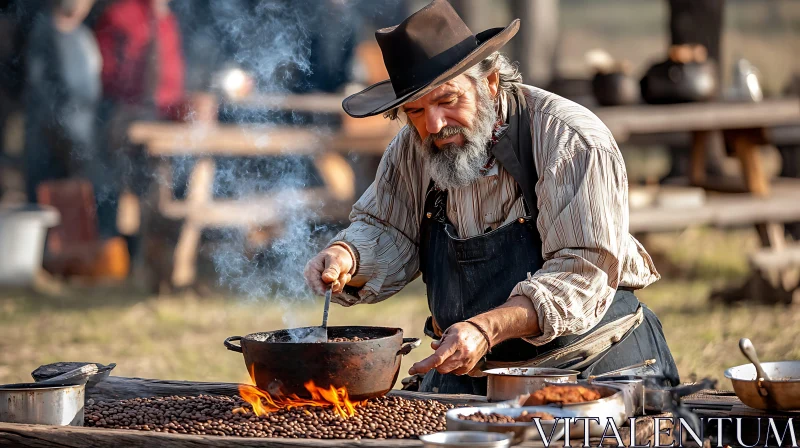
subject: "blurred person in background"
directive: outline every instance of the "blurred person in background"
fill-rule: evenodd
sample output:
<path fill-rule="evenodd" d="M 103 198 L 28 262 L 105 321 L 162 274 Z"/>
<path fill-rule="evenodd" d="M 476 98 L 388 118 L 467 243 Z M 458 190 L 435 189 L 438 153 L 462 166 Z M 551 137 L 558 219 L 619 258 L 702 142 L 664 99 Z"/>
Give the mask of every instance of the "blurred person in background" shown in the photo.
<path fill-rule="evenodd" d="M 102 73 L 103 97 L 115 118 L 125 115 L 155 119 L 179 119 L 184 98 L 184 63 L 177 20 L 169 9 L 169 0 L 121 0 L 108 6 L 95 24 L 95 32 L 104 62 Z"/>
<path fill-rule="evenodd" d="M 101 93 L 100 74 L 102 62 L 94 35 L 82 23 L 93 4 L 93 0 L 53 0 L 35 19 L 26 43 L 25 62 L 24 100 L 26 114 L 25 137 L 25 156 L 26 190 L 29 202 L 36 202 L 36 188 L 42 181 L 74 176 L 89 179 L 97 191 L 105 181 L 102 175 L 104 169 L 97 150 L 96 115 Z"/>
<path fill-rule="evenodd" d="M 170 0 L 120 0 L 108 5 L 96 21 L 94 28 L 104 63 L 102 71 L 103 101 L 101 113 L 107 150 L 114 161 L 115 181 L 108 184 L 104 192 L 109 202 L 109 218 L 116 217 L 119 200 L 125 189 L 141 198 L 147 186 L 146 158 L 141 148 L 132 147 L 128 144 L 127 131 L 131 123 L 138 120 L 150 121 L 163 120 L 215 120 L 216 104 L 212 97 L 205 95 L 187 96 L 184 85 L 185 70 L 180 31 L 177 20 L 169 6 Z M 135 249 L 135 240 L 130 240 L 132 256 Z M 131 195 L 125 195 L 129 199 L 135 201 Z M 111 232 L 117 229 L 104 229 Z"/>

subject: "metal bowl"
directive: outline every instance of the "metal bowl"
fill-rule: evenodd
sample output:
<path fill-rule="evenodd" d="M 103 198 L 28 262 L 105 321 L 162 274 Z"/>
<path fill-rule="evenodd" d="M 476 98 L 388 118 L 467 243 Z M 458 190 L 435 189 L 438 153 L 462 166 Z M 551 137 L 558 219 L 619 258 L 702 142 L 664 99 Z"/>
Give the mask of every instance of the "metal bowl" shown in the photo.
<path fill-rule="evenodd" d="M 572 370 L 549 368 L 523 367 L 497 368 L 484 371 L 488 376 L 487 397 L 488 401 L 503 401 L 512 399 L 521 395 L 531 393 L 543 388 L 548 383 L 572 383 L 577 382 L 577 378 L 580 372 Z"/>
<path fill-rule="evenodd" d="M 800 361 L 781 361 L 760 363 L 766 374 L 770 377 L 770 381 L 759 381 L 756 376 L 756 370 L 753 364 L 745 364 L 727 369 L 724 374 L 726 378 L 730 379 L 737 397 L 745 404 L 753 408 L 764 410 L 800 410 Z"/>
<path fill-rule="evenodd" d="M 546 412 L 557 417 L 578 417 L 577 413 L 567 410 L 544 406 L 510 408 L 506 407 L 480 407 L 457 408 L 449 410 L 446 414 L 447 431 L 476 431 L 507 434 L 512 437 L 512 444 L 516 445 L 527 440 L 542 440 L 540 432 L 535 423 L 520 422 L 514 423 L 494 423 L 478 422 L 459 419 L 460 415 L 471 415 L 480 411 L 485 414 L 495 413 L 513 417 L 517 417 L 524 412 Z M 564 433 L 564 421 L 548 420 L 540 420 L 542 430 L 549 441 L 561 438 Z M 553 426 L 557 426 L 554 432 Z"/>
<path fill-rule="evenodd" d="M 511 446 L 511 439 L 509 435 L 503 434 L 469 431 L 448 431 L 419 436 L 420 441 L 422 441 L 425 448 L 462 448 L 466 447 L 475 448 L 503 448 Z"/>
<path fill-rule="evenodd" d="M 598 417 L 599 423 L 591 421 L 589 427 L 591 436 L 601 436 L 608 423 L 612 421 L 618 428 L 627 422 L 628 413 L 626 409 L 633 408 L 632 404 L 626 407 L 625 395 L 623 391 L 609 386 L 588 383 L 582 380 L 576 384 L 596 390 L 600 393 L 601 398 L 597 400 L 577 403 L 538 405 L 534 406 L 556 416 Z M 524 394 L 499 404 L 505 407 L 521 406 L 525 407 L 531 394 Z M 576 440 L 584 436 L 584 425 L 581 423 L 570 425 L 570 436 Z M 547 381 L 547 386 L 560 387 L 574 386 L 573 384 L 551 383 Z M 557 413 L 553 411 L 561 409 Z"/>

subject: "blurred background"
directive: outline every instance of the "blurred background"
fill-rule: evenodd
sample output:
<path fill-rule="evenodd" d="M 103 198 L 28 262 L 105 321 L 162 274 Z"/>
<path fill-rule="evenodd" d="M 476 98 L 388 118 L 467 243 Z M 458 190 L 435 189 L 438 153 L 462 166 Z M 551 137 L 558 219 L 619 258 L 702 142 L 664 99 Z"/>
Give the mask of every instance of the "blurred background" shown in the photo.
<path fill-rule="evenodd" d="M 223 349 L 224 337 L 318 323 L 322 305 L 303 285 L 302 267 L 346 222 L 351 205 L 371 183 L 383 150 L 402 124 L 378 117 L 356 120 L 343 115 L 342 98 L 387 77 L 373 31 L 396 24 L 427 2 L 416 0 L 0 0 L 0 383 L 27 381 L 33 368 L 55 361 L 116 362 L 118 375 L 204 381 L 247 381 L 240 357 Z M 739 337 L 751 337 L 763 360 L 800 359 L 799 275 L 800 169 L 800 0 L 451 0 L 474 33 L 521 18 L 523 28 L 504 50 L 519 63 L 525 81 L 586 105 L 608 125 L 620 145 L 628 170 L 632 232 L 652 254 L 663 279 L 636 295 L 659 315 L 684 381 L 699 375 L 722 379 L 723 369 L 745 362 L 734 354 Z M 419 280 L 382 304 L 331 309 L 331 325 L 401 326 L 407 335 L 420 337 L 428 313 L 424 286 Z M 404 369 L 431 352 L 426 343 L 404 360 Z"/>

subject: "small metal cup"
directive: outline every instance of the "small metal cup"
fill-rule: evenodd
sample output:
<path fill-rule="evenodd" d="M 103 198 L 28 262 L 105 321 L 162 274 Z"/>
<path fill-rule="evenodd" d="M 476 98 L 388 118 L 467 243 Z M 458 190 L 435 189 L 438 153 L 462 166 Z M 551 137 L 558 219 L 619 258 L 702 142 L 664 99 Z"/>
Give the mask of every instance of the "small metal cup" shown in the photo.
<path fill-rule="evenodd" d="M 473 431 L 450 431 L 418 436 L 424 448 L 463 448 L 467 447 L 476 448 L 505 448 L 511 446 L 511 437 L 507 434 Z"/>

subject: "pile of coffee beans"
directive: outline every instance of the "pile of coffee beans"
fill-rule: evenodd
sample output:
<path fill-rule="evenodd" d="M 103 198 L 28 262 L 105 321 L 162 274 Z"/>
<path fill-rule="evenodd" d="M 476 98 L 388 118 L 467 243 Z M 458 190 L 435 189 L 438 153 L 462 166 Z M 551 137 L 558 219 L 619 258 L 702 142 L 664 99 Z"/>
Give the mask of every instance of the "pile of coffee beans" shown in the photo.
<path fill-rule="evenodd" d="M 366 341 L 371 339 L 373 338 L 365 337 L 360 337 L 356 336 L 351 338 L 345 337 L 328 338 L 328 342 L 338 343 L 339 342 L 353 342 Z"/>
<path fill-rule="evenodd" d="M 252 408 L 239 397 L 230 397 L 201 395 L 194 397 L 176 396 L 87 403 L 85 410 L 85 425 L 92 427 L 140 430 L 184 434 L 252 437 L 301 438 L 328 439 L 356 439 L 367 438 L 390 439 L 414 438 L 421 435 L 445 430 L 445 412 L 453 406 L 430 400 L 410 400 L 398 397 L 383 397 L 370 400 L 358 407 L 355 416 L 347 418 L 340 417 L 331 408 L 307 407 L 280 410 L 259 417 L 252 412 Z"/>
<path fill-rule="evenodd" d="M 553 420 L 555 416 L 544 412 L 533 412 L 523 411 L 517 418 L 506 415 L 495 413 L 483 414 L 485 413 L 479 411 L 469 415 L 459 415 L 458 418 L 462 420 L 489 423 L 506 423 L 531 422 L 536 418 L 543 420 Z"/>
<path fill-rule="evenodd" d="M 479 411 L 475 413 L 468 415 L 459 415 L 458 418 L 462 420 L 466 420 L 470 421 L 490 423 L 516 423 L 515 419 L 513 417 L 501 414 L 493 413 L 485 414 Z"/>

